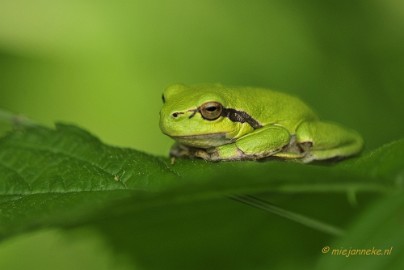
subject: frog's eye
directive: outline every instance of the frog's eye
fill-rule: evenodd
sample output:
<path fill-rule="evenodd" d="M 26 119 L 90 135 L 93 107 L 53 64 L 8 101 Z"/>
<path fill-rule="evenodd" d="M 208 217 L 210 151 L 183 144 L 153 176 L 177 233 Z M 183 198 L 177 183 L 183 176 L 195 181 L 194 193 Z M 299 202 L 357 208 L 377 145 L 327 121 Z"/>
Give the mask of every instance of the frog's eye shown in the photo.
<path fill-rule="evenodd" d="M 200 106 L 199 110 L 203 118 L 209 120 L 214 120 L 220 117 L 223 109 L 223 107 L 220 103 L 216 102 L 206 102 Z"/>

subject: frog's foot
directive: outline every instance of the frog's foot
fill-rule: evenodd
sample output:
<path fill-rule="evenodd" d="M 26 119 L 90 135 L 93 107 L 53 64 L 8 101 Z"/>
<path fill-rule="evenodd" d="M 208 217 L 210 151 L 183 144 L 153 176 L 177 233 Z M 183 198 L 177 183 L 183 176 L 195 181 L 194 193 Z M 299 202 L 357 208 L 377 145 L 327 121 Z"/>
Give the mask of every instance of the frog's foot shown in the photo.
<path fill-rule="evenodd" d="M 234 161 L 249 160 L 251 161 L 265 159 L 270 157 L 276 153 L 280 152 L 283 148 L 273 149 L 268 149 L 264 151 L 256 153 L 249 153 L 240 149 L 236 143 L 228 144 L 212 149 L 213 151 L 210 156 L 210 161 Z"/>
<path fill-rule="evenodd" d="M 214 156 L 214 151 L 212 151 L 208 152 L 208 150 L 200 148 L 196 148 L 190 147 L 180 144 L 176 143 L 170 150 L 170 157 L 175 158 L 201 158 L 205 160 L 213 161 L 212 156 L 213 154 Z"/>
<path fill-rule="evenodd" d="M 190 152 L 190 148 L 185 146 L 181 144 L 175 143 L 171 148 L 169 153 L 170 157 L 175 158 L 180 157 L 188 157 Z"/>
<path fill-rule="evenodd" d="M 170 157 L 175 158 L 197 158 L 215 162 L 220 161 L 248 160 L 252 160 L 259 159 L 255 156 L 247 155 L 237 148 L 235 144 L 231 144 L 225 145 L 218 147 L 214 147 L 206 149 L 189 147 L 181 144 L 175 144 L 170 151 Z"/>
<path fill-rule="evenodd" d="M 312 145 L 312 143 L 310 142 L 298 143 L 296 140 L 296 136 L 292 135 L 290 139 L 290 140 L 289 144 L 283 147 L 279 152 L 275 152 L 272 156 L 277 158 L 293 160 L 298 161 L 305 157 Z"/>
<path fill-rule="evenodd" d="M 229 147 L 231 148 L 226 147 L 226 149 L 218 148 L 212 147 L 214 148 L 204 149 L 192 149 L 192 153 L 190 156 L 203 159 L 207 161 L 217 162 L 220 161 L 227 161 L 242 160 L 247 159 L 245 154 L 242 151 L 235 147 Z M 227 152 L 226 151 L 226 150 L 231 150 Z"/>

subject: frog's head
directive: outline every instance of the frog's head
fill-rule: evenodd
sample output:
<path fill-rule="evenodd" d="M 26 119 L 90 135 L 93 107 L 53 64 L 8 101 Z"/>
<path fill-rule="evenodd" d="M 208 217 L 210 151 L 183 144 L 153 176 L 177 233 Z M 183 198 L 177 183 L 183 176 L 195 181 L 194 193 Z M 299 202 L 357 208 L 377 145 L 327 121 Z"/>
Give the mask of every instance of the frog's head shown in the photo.
<path fill-rule="evenodd" d="M 241 122 L 233 121 L 227 116 L 232 112 L 228 109 L 229 97 L 226 91 L 220 91 L 224 88 L 219 85 L 208 85 L 192 87 L 177 84 L 169 87 L 165 90 L 162 96 L 163 102 L 163 106 L 160 112 L 160 127 L 163 133 L 171 137 L 180 143 L 192 147 L 207 148 L 221 145 L 232 142 L 233 139 L 237 137 L 240 132 L 246 128 Z"/>

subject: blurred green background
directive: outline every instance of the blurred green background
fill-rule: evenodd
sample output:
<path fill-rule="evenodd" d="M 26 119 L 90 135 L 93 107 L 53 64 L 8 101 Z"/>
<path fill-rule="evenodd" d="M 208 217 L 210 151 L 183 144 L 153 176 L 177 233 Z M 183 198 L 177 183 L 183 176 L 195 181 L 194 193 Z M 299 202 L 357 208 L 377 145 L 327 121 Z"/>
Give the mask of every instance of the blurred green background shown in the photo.
<path fill-rule="evenodd" d="M 322 118 L 342 123 L 359 131 L 365 139 L 367 151 L 404 136 L 402 118 L 404 110 L 404 1 L 397 0 L 321 1 L 276 0 L 266 1 L 163 1 L 43 0 L 0 0 L 0 108 L 22 114 L 39 122 L 49 125 L 56 121 L 74 123 L 94 133 L 106 143 L 133 148 L 154 154 L 166 155 L 172 141 L 160 133 L 158 125 L 162 89 L 175 82 L 191 83 L 216 82 L 233 85 L 262 86 L 298 95 L 316 110 Z"/>
<path fill-rule="evenodd" d="M 341 1 L 330 3 L 322 1 L 207 1 L 93 1 L 87 0 L 49 1 L 0 0 L 0 107 L 29 117 L 41 123 L 51 124 L 56 121 L 75 123 L 93 132 L 105 142 L 121 146 L 126 146 L 165 156 L 171 142 L 160 133 L 158 126 L 158 112 L 161 105 L 161 93 L 168 84 L 179 82 L 187 83 L 220 82 L 225 84 L 269 87 L 298 95 L 308 103 L 325 119 L 341 122 L 360 131 L 370 149 L 397 138 L 403 134 L 401 125 L 392 115 L 404 115 L 404 30 L 404 2 L 399 0 L 369 1 Z"/>

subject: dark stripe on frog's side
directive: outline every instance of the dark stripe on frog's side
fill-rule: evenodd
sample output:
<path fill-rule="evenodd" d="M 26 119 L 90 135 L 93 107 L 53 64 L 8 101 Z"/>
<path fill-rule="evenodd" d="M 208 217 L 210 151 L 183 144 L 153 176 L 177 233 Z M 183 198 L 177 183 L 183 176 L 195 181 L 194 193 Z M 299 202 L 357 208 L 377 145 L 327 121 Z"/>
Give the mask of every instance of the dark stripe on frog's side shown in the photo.
<path fill-rule="evenodd" d="M 247 113 L 243 111 L 239 111 L 231 108 L 223 108 L 222 111 L 221 116 L 229 118 L 232 122 L 236 122 L 247 123 L 252 127 L 255 129 L 261 128 L 262 126 L 261 124 Z"/>

